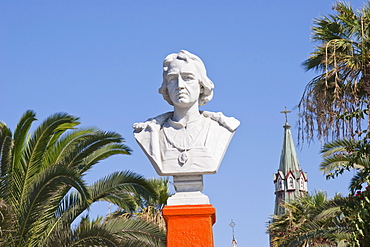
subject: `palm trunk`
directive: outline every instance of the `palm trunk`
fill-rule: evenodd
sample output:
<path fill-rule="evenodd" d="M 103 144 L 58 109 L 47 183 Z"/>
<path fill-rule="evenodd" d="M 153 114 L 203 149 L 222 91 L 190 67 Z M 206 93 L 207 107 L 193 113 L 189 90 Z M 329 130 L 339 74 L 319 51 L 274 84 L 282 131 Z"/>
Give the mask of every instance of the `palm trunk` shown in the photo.
<path fill-rule="evenodd" d="M 364 84 L 363 88 L 366 94 L 366 97 L 368 101 L 367 104 L 367 125 L 368 123 L 367 129 L 367 133 L 370 133 L 370 72 L 370 62 L 367 62 L 367 65 L 365 66 L 365 70 L 363 74 L 363 80 Z"/>

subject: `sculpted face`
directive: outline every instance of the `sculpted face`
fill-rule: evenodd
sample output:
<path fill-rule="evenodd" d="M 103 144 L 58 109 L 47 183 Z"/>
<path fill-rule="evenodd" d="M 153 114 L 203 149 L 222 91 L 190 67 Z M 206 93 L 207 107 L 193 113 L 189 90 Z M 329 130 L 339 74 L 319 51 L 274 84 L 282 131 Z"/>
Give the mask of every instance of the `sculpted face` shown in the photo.
<path fill-rule="evenodd" d="M 174 105 L 180 107 L 189 107 L 193 105 L 198 102 L 200 91 L 199 77 L 198 72 L 196 67 L 193 63 L 189 63 L 183 60 L 175 59 L 170 64 L 169 69 L 166 76 L 168 93 Z"/>

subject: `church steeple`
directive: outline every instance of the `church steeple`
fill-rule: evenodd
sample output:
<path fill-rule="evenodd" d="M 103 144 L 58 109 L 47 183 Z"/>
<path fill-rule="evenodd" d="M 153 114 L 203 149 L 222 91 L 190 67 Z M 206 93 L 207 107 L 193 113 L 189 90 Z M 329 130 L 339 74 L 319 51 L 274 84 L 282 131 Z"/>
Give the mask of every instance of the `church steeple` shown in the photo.
<path fill-rule="evenodd" d="M 291 111 L 287 111 L 285 107 L 285 111 L 280 112 L 285 114 L 286 121 L 284 126 L 284 138 L 282 146 L 282 150 L 280 158 L 280 163 L 278 171 L 274 176 L 275 190 L 275 196 L 276 194 L 274 213 L 276 215 L 280 215 L 284 213 L 284 209 L 282 206 L 282 202 L 289 202 L 307 193 L 307 173 L 304 173 L 301 169 L 296 152 L 290 128 L 291 127 L 288 123 L 288 119 L 287 115 Z"/>

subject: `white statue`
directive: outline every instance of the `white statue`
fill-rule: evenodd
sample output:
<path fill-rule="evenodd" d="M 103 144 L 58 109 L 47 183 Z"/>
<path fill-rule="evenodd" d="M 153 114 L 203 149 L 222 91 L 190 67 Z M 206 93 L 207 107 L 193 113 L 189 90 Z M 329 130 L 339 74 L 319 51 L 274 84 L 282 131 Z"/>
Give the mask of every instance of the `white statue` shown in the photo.
<path fill-rule="evenodd" d="M 163 81 L 159 91 L 167 102 L 174 107 L 174 111 L 162 114 L 154 118 L 149 119 L 145 122 L 133 124 L 134 135 L 138 143 L 145 153 L 159 175 L 172 175 L 178 178 L 182 175 L 192 175 L 194 177 L 205 174 L 211 174 L 216 173 L 231 139 L 235 131 L 239 125 L 239 121 L 232 117 L 226 117 L 221 113 L 216 113 L 204 111 L 199 111 L 199 106 L 205 104 L 212 99 L 214 84 L 207 76 L 205 66 L 199 57 L 183 50 L 176 54 L 171 54 L 166 57 L 163 64 Z"/>

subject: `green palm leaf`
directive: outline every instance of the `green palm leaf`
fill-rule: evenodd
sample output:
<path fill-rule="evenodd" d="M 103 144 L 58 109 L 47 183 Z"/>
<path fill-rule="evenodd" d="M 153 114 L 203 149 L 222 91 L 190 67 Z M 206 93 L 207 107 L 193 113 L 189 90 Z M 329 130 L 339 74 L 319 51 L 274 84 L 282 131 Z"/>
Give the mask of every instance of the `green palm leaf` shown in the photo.
<path fill-rule="evenodd" d="M 60 131 L 64 131 L 69 128 L 71 128 L 80 123 L 76 122 L 77 118 L 71 116 L 65 113 L 58 113 L 60 114 L 55 114 L 48 118 L 37 128 L 24 149 L 21 156 L 24 160 L 23 170 L 14 169 L 12 175 L 15 176 L 14 180 L 16 181 L 17 185 L 13 192 L 15 198 L 19 198 L 21 204 L 23 199 L 24 201 L 25 192 L 28 185 L 32 180 L 33 176 L 40 172 L 42 167 L 43 162 L 43 156 L 47 149 L 50 142 L 53 138 L 53 135 Z"/>
<path fill-rule="evenodd" d="M 301 63 L 306 70 L 315 70 L 318 74 L 307 85 L 299 105 L 301 115 L 299 120 L 301 140 L 311 140 L 315 137 L 314 132 L 316 132 L 319 139 L 327 140 L 328 138 L 333 139 L 353 138 L 356 130 L 362 132 L 362 127 L 370 129 L 368 113 L 368 102 L 370 90 L 370 41 L 369 16 L 370 2 L 365 3 L 364 7 L 355 12 L 349 4 L 343 2 L 336 2 L 333 7 L 337 14 L 324 16 L 315 19 L 312 28 L 312 40 L 317 44 L 307 60 Z"/>
<path fill-rule="evenodd" d="M 123 172 L 115 172 L 97 181 L 88 188 L 91 196 L 91 203 L 85 204 L 79 194 L 75 193 L 70 193 L 66 195 L 60 203 L 56 215 L 57 219 L 53 223 L 49 225 L 49 229 L 45 232 L 49 235 L 56 231 L 65 224 L 72 224 L 72 222 L 86 210 L 90 207 L 92 203 L 100 201 L 106 201 L 112 203 L 129 212 L 131 212 L 137 208 L 137 205 L 135 199 L 136 195 L 140 194 L 144 198 L 151 199 L 155 194 L 153 188 L 147 180 L 140 175 L 129 171 Z"/>
<path fill-rule="evenodd" d="M 80 164 L 81 169 L 81 173 L 83 173 L 87 171 L 93 167 L 95 165 L 102 160 L 103 160 L 114 155 L 121 154 L 125 154 L 127 155 L 131 153 L 131 149 L 122 143 L 124 139 L 121 139 L 119 143 L 116 143 L 106 144 L 93 152 L 90 155 L 83 159 L 83 160 Z"/>
<path fill-rule="evenodd" d="M 121 239 L 123 246 L 143 246 L 148 247 L 161 246 L 165 247 L 165 236 L 164 232 L 160 230 L 157 226 L 149 222 L 131 219 L 121 218 L 116 218 L 106 223 L 106 228 L 110 230 L 115 232 L 119 239 Z"/>
<path fill-rule="evenodd" d="M 40 241 L 37 237 L 43 234 L 45 229 L 49 225 L 49 220 L 54 217 L 54 213 L 59 204 L 58 200 L 51 205 L 49 199 L 55 192 L 59 190 L 60 186 L 67 185 L 77 190 L 81 196 L 82 199 L 85 204 L 90 200 L 90 195 L 83 181 L 77 173 L 67 167 L 54 165 L 49 167 L 36 177 L 33 183 L 29 187 L 27 193 L 27 200 L 24 200 L 19 209 L 18 215 L 20 216 L 19 221 L 20 245 L 24 239 L 28 239 Z M 46 208 L 45 202 L 49 203 Z M 42 214 L 42 218 L 40 220 L 40 214 Z M 33 236 L 28 236 L 30 232 Z"/>
<path fill-rule="evenodd" d="M 64 133 L 63 136 L 59 136 L 59 139 L 55 141 L 53 145 L 48 149 L 44 156 L 44 162 L 48 165 L 58 163 L 62 163 L 64 162 L 63 158 L 81 142 L 89 138 L 89 136 L 93 136 L 99 130 L 96 128 L 80 128 L 75 130 Z"/>
<path fill-rule="evenodd" d="M 95 152 L 107 145 L 114 143 L 122 144 L 121 146 L 119 152 L 117 149 L 117 153 L 129 154 L 130 149 L 121 143 L 124 141 L 120 135 L 114 132 L 104 132 L 98 131 L 93 135 L 89 136 L 84 140 L 80 142 L 65 156 L 65 160 L 62 161 L 70 167 L 73 167 L 83 172 L 88 170 L 95 164 L 96 164 L 98 160 L 94 162 L 90 163 L 85 162 L 85 158 L 86 159 Z M 106 158 L 106 156 L 102 156 L 102 158 Z"/>
<path fill-rule="evenodd" d="M 90 186 L 89 187 L 91 198 L 91 202 L 104 201 L 110 202 L 130 212 L 136 209 L 137 205 L 134 199 L 135 195 L 140 195 L 145 198 L 149 199 L 155 195 L 155 192 L 146 179 L 139 175 L 130 171 L 123 172 L 115 172 L 99 180 Z M 71 193 L 63 199 L 57 212 L 57 216 L 70 223 L 79 215 L 86 210 L 89 206 L 83 203 L 81 199 L 75 193 Z"/>
<path fill-rule="evenodd" d="M 165 234 L 154 225 L 147 222 L 124 218 L 117 218 L 113 220 L 106 221 L 101 218 L 98 218 L 92 221 L 87 217 L 83 217 L 77 229 L 73 231 L 67 231 L 66 234 L 62 232 L 52 237 L 48 243 L 49 246 L 110 246 L 114 247 L 123 246 L 163 247 L 165 246 Z M 70 240 L 74 238 L 74 242 Z"/>
<path fill-rule="evenodd" d="M 136 173 L 130 172 L 116 172 L 101 179 L 88 187 L 83 180 L 84 174 L 100 161 L 117 154 L 130 154 L 131 150 L 124 143 L 124 139 L 118 133 L 102 131 L 96 128 L 75 128 L 79 123 L 77 118 L 64 113 L 58 113 L 51 116 L 41 123 L 31 135 L 30 131 L 31 125 L 36 119 L 34 111 L 27 111 L 22 117 L 13 135 L 10 129 L 0 121 L 0 244 L 6 246 L 85 246 L 89 245 L 126 246 L 164 246 L 165 236 L 158 226 L 133 217 L 133 214 L 125 214 L 133 219 L 117 218 L 110 216 L 108 220 L 98 219 L 91 222 L 87 217 L 82 219 L 80 225 L 75 229 L 71 227 L 93 203 L 100 201 L 107 201 L 117 206 L 124 211 L 132 213 L 141 206 L 137 198 L 155 203 L 157 194 L 154 185 Z M 10 231 L 4 231 L 1 227 L 8 227 Z"/>
<path fill-rule="evenodd" d="M 5 198 L 10 193 L 6 189 L 9 182 L 8 177 L 8 173 L 11 168 L 12 152 L 12 134 L 10 130 L 4 123 L 0 122 L 0 198 Z"/>
<path fill-rule="evenodd" d="M 344 219 L 342 209 L 346 204 L 348 199 L 337 195 L 332 199 L 328 201 L 326 193 L 319 191 L 312 195 L 308 195 L 290 203 L 284 204 L 286 213 L 279 216 L 273 216 L 273 220 L 269 225 L 268 230 L 272 237 L 273 246 L 305 246 L 309 243 L 309 246 L 335 246 L 344 239 L 340 236 L 350 236 L 354 229 L 347 224 L 344 224 Z M 350 239 L 352 240 L 352 235 Z"/>

